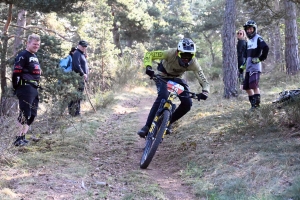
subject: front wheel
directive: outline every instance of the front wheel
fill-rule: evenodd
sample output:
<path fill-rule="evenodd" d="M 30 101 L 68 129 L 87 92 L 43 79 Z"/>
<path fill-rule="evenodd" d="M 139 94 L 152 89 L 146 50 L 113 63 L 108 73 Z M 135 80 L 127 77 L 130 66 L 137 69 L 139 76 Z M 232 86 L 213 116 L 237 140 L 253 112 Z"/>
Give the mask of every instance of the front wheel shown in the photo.
<path fill-rule="evenodd" d="M 162 140 L 163 135 L 167 128 L 169 119 L 170 119 L 170 111 L 168 110 L 164 110 L 162 114 L 159 117 L 155 123 L 154 121 L 155 127 L 152 128 L 152 129 L 148 134 L 146 138 L 146 143 L 142 157 L 140 163 L 140 168 L 142 169 L 146 169 L 149 165 L 156 152 L 157 149 Z M 151 128 L 153 126 L 152 124 Z"/>

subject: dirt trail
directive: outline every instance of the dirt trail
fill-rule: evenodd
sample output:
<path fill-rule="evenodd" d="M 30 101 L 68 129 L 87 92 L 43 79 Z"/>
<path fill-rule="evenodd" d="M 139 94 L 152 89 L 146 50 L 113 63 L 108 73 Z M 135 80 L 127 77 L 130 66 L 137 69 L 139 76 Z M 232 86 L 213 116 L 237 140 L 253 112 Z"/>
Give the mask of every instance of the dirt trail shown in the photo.
<path fill-rule="evenodd" d="M 118 104 L 98 112 L 92 115 L 84 114 L 84 120 L 81 125 L 87 128 L 94 124 L 95 128 L 90 135 L 72 131 L 64 136 L 67 143 L 61 140 L 61 134 L 47 135 L 39 142 L 23 148 L 13 148 L 17 156 L 26 161 L 30 160 L 30 165 L 24 164 L 24 169 L 15 165 L 0 167 L 2 186 L 7 187 L 4 191 L 0 189 L 0 199 L 16 200 L 21 199 L 27 200 L 46 199 L 56 200 L 91 199 L 107 200 L 128 199 L 137 199 L 190 200 L 196 199 L 188 186 L 182 184 L 177 165 L 168 161 L 168 153 L 172 148 L 169 143 L 171 139 L 165 141 L 160 145 L 156 154 L 146 171 L 139 168 L 139 164 L 145 140 L 137 137 L 136 133 L 144 124 L 155 97 L 153 94 L 149 95 L 126 94 L 119 97 Z M 85 140 L 88 141 L 89 147 L 86 146 Z M 152 185 L 155 185 L 155 189 L 151 190 Z M 81 118 L 76 118 L 78 124 Z M 150 185 L 150 192 L 146 188 Z M 153 190 L 157 193 L 152 196 Z"/>
<path fill-rule="evenodd" d="M 153 181 L 158 183 L 158 184 L 163 190 L 167 199 L 172 200 L 191 200 L 196 198 L 191 194 L 190 189 L 186 186 L 184 186 L 178 174 L 172 169 L 173 164 L 164 160 L 167 156 L 168 152 L 164 147 L 163 144 L 159 146 L 157 151 L 152 161 L 148 167 L 145 171 L 147 172 L 150 177 L 152 177 Z M 143 127 L 147 118 L 150 109 L 143 109 L 144 106 L 151 108 L 152 102 L 153 104 L 153 99 L 146 98 L 142 98 L 138 106 L 140 111 L 137 115 L 139 120 L 138 127 Z M 145 142 L 142 138 L 135 144 L 139 149 L 143 148 Z M 136 153 L 136 159 L 139 160 L 142 153 L 142 149 L 140 155 Z M 168 142 L 167 140 L 163 142 Z"/>

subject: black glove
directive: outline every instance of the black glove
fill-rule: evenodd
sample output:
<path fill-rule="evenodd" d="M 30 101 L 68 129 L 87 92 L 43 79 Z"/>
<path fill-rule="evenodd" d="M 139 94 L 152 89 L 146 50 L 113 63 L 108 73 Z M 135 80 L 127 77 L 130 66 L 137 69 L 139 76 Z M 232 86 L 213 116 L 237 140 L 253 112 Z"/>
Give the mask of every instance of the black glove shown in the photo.
<path fill-rule="evenodd" d="M 208 96 L 208 91 L 203 90 L 202 93 L 196 94 L 196 95 L 198 99 L 199 102 L 201 100 L 199 99 L 206 100 Z"/>
<path fill-rule="evenodd" d="M 154 75 L 154 71 L 153 71 L 151 66 L 147 66 L 146 69 L 146 73 L 149 77 L 150 75 L 151 80 L 152 79 Z"/>

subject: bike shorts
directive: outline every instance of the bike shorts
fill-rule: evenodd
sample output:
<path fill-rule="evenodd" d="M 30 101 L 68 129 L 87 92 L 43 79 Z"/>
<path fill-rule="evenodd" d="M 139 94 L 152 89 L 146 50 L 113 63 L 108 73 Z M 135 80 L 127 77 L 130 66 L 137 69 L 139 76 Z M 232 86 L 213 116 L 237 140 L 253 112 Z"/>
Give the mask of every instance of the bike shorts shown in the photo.
<path fill-rule="evenodd" d="M 255 89 L 259 88 L 260 72 L 256 71 L 252 72 L 246 72 L 243 86 L 243 90 L 246 90 Z"/>
<path fill-rule="evenodd" d="M 19 100 L 19 102 L 20 116 L 24 116 L 26 121 L 30 118 L 33 117 L 37 116 L 37 111 L 39 100 L 37 88 L 34 87 L 30 85 L 22 85 L 17 88 L 16 93 Z M 26 123 L 28 123 L 22 120 L 22 121 L 19 122 L 23 124 Z"/>

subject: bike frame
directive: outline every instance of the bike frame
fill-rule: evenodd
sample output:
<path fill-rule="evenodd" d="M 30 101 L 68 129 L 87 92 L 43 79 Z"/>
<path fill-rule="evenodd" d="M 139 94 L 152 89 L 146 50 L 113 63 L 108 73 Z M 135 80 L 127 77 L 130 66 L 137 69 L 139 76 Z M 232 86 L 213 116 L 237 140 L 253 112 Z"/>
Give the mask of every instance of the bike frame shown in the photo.
<path fill-rule="evenodd" d="M 163 99 L 160 104 L 159 108 L 151 125 L 148 134 L 146 138 L 146 143 L 142 157 L 140 163 L 140 168 L 145 169 L 147 168 L 155 154 L 156 151 L 159 145 L 164 138 L 168 127 L 172 118 L 172 114 L 174 111 L 176 106 L 172 103 L 175 98 L 179 96 L 184 91 L 184 87 L 181 85 L 175 82 L 169 81 L 168 82 L 165 80 L 157 76 L 155 76 L 155 78 L 168 84 L 168 91 L 170 92 L 168 97 L 167 100 Z M 196 98 L 196 94 L 188 91 L 185 91 L 189 93 L 189 96 L 182 96 L 180 97 L 192 98 Z"/>
<path fill-rule="evenodd" d="M 168 110 L 170 113 L 170 115 L 167 126 L 170 122 L 172 117 L 172 112 L 173 114 L 175 104 L 172 103 L 176 96 L 175 94 L 170 93 L 167 100 L 165 100 L 163 99 L 154 119 L 149 130 L 149 132 L 152 132 L 156 127 L 157 121 L 158 123 L 159 118 L 163 112 L 164 110 Z M 166 133 L 166 130 L 165 130 L 163 135 L 163 139 Z"/>

